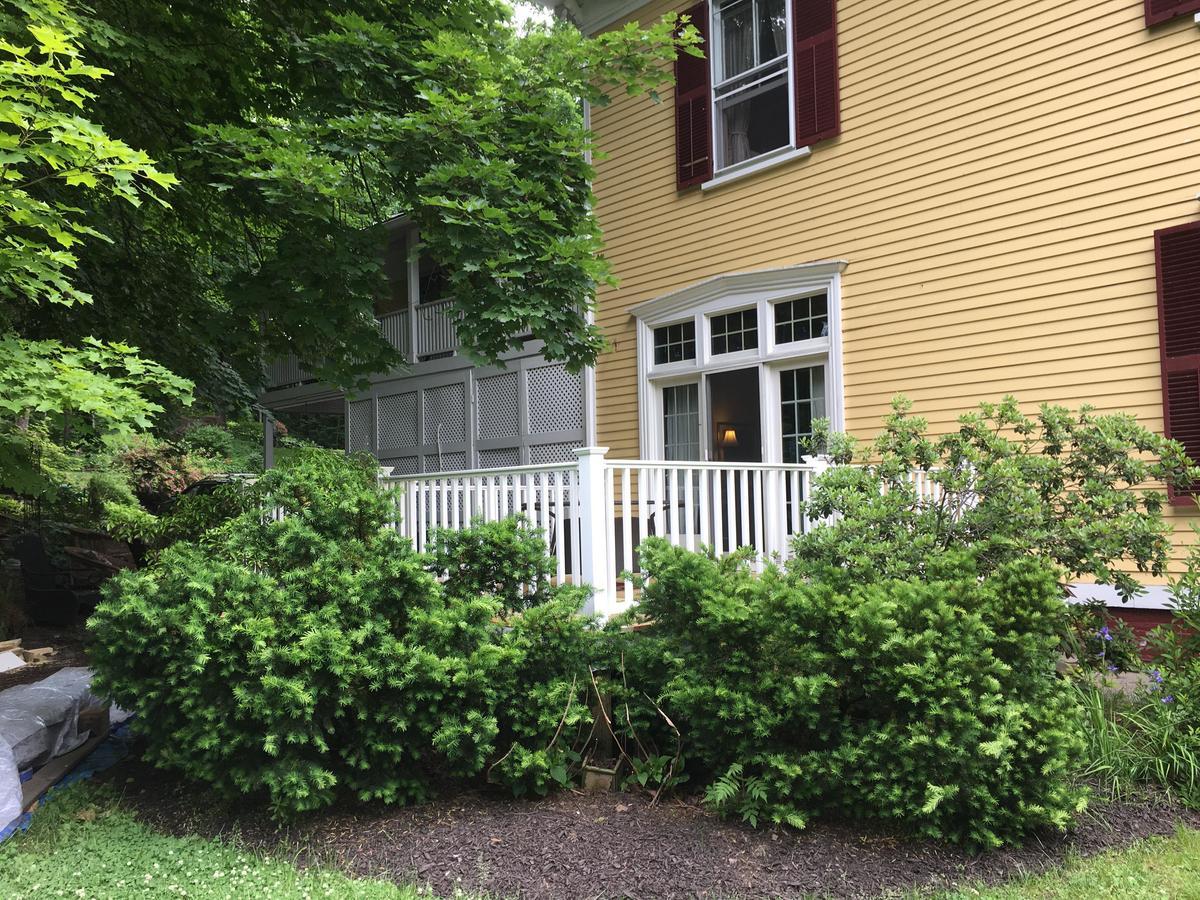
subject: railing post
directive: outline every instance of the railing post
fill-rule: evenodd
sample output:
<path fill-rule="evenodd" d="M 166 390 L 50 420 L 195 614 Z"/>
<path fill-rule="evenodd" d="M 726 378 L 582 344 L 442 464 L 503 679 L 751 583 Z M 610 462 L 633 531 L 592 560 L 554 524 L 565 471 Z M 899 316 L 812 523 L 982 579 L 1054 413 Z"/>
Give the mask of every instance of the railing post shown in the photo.
<path fill-rule="evenodd" d="M 608 586 L 609 580 L 608 573 L 615 566 L 607 541 L 605 483 L 604 472 L 607 447 L 585 447 L 574 450 L 578 457 L 580 545 L 581 549 L 580 582 L 593 586 L 592 598 L 586 610 L 587 613 L 606 617 L 615 611 L 614 598 L 609 596 Z"/>
<path fill-rule="evenodd" d="M 801 456 L 801 462 L 810 467 L 803 501 L 806 505 L 811 500 L 811 492 L 816 480 L 828 470 L 832 465 L 830 457 L 825 455 Z M 806 513 L 803 520 L 803 530 L 807 533 L 813 525 L 820 524 L 825 520 L 811 521 Z"/>

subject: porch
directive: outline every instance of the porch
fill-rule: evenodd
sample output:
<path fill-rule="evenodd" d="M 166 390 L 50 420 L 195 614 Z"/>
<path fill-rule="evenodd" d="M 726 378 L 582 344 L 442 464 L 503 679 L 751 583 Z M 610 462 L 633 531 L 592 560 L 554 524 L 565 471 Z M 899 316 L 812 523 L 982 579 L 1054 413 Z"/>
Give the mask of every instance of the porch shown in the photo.
<path fill-rule="evenodd" d="M 452 356 L 458 351 L 457 317 L 449 300 L 439 300 L 418 305 L 415 309 L 403 309 L 379 315 L 377 320 L 382 334 L 392 347 L 400 352 L 409 366 Z M 312 383 L 315 378 L 301 366 L 294 354 L 271 361 L 267 367 L 265 390 L 272 391 Z"/>
<path fill-rule="evenodd" d="M 577 449 L 575 462 L 496 469 L 395 475 L 388 466 L 381 467 L 381 483 L 394 497 L 393 527 L 424 551 L 435 528 L 462 528 L 476 518 L 491 522 L 522 514 L 543 531 L 548 553 L 556 559 L 558 583 L 590 584 L 595 592 L 589 611 L 606 617 L 622 612 L 635 597 L 635 586 L 626 573 L 637 570 L 639 545 L 645 537 L 658 536 L 692 551 L 708 545 L 723 555 L 743 547 L 752 549 L 757 568 L 768 558 L 787 559 L 791 538 L 813 526 L 803 513 L 803 501 L 810 496 L 813 480 L 830 465 L 824 459 L 808 457 L 795 464 L 634 460 L 608 459 L 606 447 L 588 447 Z"/>

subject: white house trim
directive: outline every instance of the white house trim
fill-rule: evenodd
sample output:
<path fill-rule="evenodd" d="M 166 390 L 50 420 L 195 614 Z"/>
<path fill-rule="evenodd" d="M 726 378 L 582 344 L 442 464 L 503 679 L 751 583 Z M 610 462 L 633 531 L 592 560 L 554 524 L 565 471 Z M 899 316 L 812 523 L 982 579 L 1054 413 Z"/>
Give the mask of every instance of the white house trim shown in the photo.
<path fill-rule="evenodd" d="M 646 5 L 646 0 L 564 0 L 536 0 L 539 4 L 553 8 L 562 6 L 578 23 L 583 34 L 591 35 L 608 25 L 630 14 Z"/>
<path fill-rule="evenodd" d="M 834 430 L 844 429 L 844 413 L 841 338 L 841 275 L 848 263 L 842 259 L 783 267 L 716 276 L 638 305 L 629 310 L 637 321 L 637 357 L 639 393 L 639 443 L 644 457 L 663 459 L 661 388 L 667 385 L 702 381 L 707 374 L 758 366 L 764 462 L 775 462 L 782 444 L 779 419 L 778 371 L 810 364 L 825 366 L 827 416 Z M 775 303 L 823 292 L 827 298 L 828 336 L 777 346 L 771 308 Z M 716 355 L 711 353 L 710 316 L 748 308 L 758 309 L 758 348 Z M 695 323 L 696 354 L 694 359 L 664 364 L 654 364 L 654 328 L 689 320 Z M 700 402 L 701 436 L 709 436 L 713 423 L 708 421 L 708 403 Z"/>
<path fill-rule="evenodd" d="M 785 164 L 811 155 L 811 148 L 807 146 L 799 148 L 787 146 L 753 158 L 747 161 L 723 169 L 711 179 L 702 183 L 700 187 L 702 191 L 706 192 Z"/>
<path fill-rule="evenodd" d="M 1124 603 L 1114 586 L 1108 585 L 1076 582 L 1068 585 L 1072 593 L 1069 602 L 1082 603 L 1094 600 L 1100 600 L 1108 607 L 1116 609 L 1168 610 L 1172 608 L 1172 595 L 1167 585 L 1143 585 L 1143 592 Z"/>

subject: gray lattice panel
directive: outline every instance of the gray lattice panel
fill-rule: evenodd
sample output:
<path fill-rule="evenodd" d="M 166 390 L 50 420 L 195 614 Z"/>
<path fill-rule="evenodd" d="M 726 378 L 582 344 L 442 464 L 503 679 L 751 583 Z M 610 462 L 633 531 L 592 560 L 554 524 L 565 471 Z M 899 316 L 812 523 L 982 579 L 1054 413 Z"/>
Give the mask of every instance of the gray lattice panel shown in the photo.
<path fill-rule="evenodd" d="M 422 471 L 428 472 L 449 471 L 460 471 L 466 469 L 466 452 L 447 452 L 440 455 L 440 465 L 438 454 L 431 454 L 424 456 L 425 463 Z"/>
<path fill-rule="evenodd" d="M 530 464 L 535 465 L 545 465 L 563 462 L 574 462 L 577 458 L 574 450 L 582 444 L 576 442 L 561 442 L 535 445 L 530 446 Z"/>
<path fill-rule="evenodd" d="M 393 467 L 392 476 L 398 476 L 418 474 L 421 468 L 419 456 L 408 456 L 404 457 L 391 457 L 380 460 L 380 465 Z"/>
<path fill-rule="evenodd" d="M 583 420 L 582 380 L 580 375 L 571 375 L 560 365 L 532 368 L 528 370 L 529 418 L 529 430 L 531 434 L 543 434 L 582 428 Z"/>
<path fill-rule="evenodd" d="M 424 407 L 423 441 L 426 445 L 441 443 L 459 443 L 466 440 L 466 410 L 465 385 L 461 382 L 425 389 L 424 394 Z"/>
<path fill-rule="evenodd" d="M 478 453 L 478 467 L 483 469 L 496 468 L 509 468 L 521 465 L 520 449 L 516 447 L 504 448 L 481 449 Z"/>
<path fill-rule="evenodd" d="M 520 421 L 518 401 L 518 374 L 514 371 L 498 375 L 479 378 L 476 383 L 478 439 L 485 440 L 518 436 L 520 428 Z"/>
<path fill-rule="evenodd" d="M 419 430 L 417 418 L 417 393 L 414 391 L 378 397 L 379 437 L 379 446 L 401 448 L 417 447 L 419 438 Z"/>
<path fill-rule="evenodd" d="M 372 448 L 373 427 L 372 404 L 371 400 L 367 399 L 349 403 L 348 416 L 348 437 L 350 450 L 368 450 Z"/>

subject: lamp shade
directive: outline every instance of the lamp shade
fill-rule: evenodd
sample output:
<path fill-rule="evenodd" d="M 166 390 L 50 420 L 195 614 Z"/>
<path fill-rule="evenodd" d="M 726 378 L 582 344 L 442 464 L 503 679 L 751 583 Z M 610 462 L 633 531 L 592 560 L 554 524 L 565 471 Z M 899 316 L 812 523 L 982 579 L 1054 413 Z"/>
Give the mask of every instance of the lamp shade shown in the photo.
<path fill-rule="evenodd" d="M 719 441 L 722 447 L 736 447 L 738 444 L 738 437 L 735 427 L 731 425 L 725 425 L 720 430 L 720 437 Z"/>

